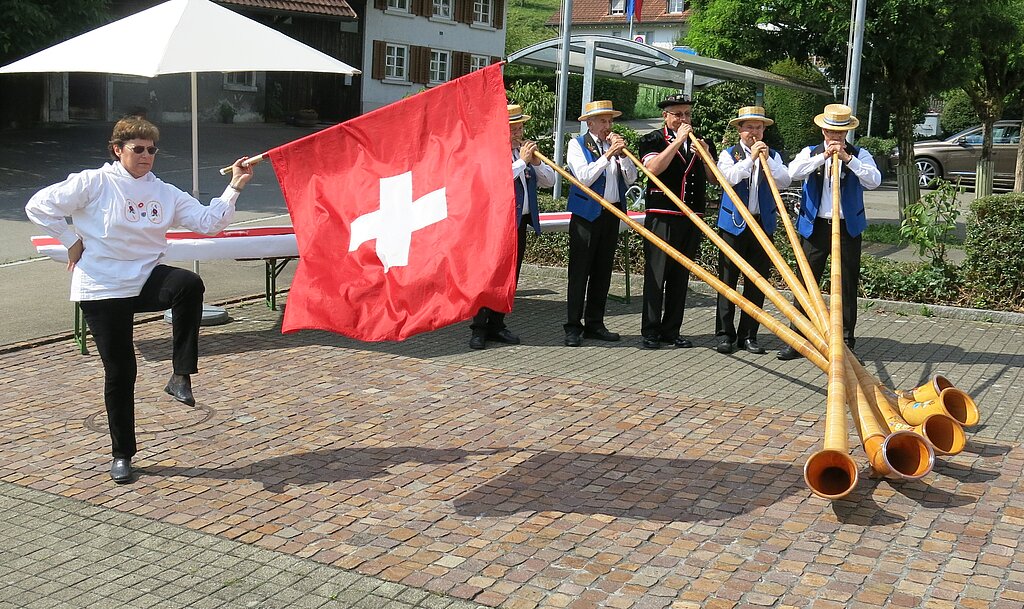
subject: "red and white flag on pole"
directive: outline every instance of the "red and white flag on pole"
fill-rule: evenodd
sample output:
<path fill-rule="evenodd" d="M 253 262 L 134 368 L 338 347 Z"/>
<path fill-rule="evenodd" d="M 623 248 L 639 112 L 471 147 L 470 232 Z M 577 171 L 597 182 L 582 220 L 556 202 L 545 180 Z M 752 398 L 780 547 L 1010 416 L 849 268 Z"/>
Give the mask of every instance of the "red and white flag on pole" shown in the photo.
<path fill-rule="evenodd" d="M 469 318 L 483 305 L 500 312 L 510 312 L 515 292 L 515 210 L 506 100 L 500 65 L 493 65 L 268 152 L 289 208 L 301 257 L 286 304 L 282 332 L 321 328 L 365 341 L 399 340 Z"/>

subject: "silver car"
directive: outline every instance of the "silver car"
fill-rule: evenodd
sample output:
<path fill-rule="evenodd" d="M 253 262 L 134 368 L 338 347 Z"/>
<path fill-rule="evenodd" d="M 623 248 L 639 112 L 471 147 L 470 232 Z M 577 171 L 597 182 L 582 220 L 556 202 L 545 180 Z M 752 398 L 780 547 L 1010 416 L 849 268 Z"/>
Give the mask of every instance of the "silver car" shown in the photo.
<path fill-rule="evenodd" d="M 914 144 L 915 163 L 918 171 L 920 186 L 925 187 L 936 177 L 955 182 L 959 180 L 972 183 L 975 179 L 976 167 L 981 154 L 983 135 L 983 128 L 979 125 L 960 132 L 940 141 L 921 141 Z M 1020 137 L 1020 121 L 997 121 L 993 128 L 994 184 L 1012 189 L 1013 184 L 1017 150 Z"/>

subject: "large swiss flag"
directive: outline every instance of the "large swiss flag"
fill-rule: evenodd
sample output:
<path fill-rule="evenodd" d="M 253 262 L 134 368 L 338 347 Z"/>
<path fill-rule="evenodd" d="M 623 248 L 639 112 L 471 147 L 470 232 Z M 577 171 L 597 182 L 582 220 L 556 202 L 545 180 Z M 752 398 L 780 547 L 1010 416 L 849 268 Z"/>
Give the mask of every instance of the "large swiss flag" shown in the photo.
<path fill-rule="evenodd" d="M 496 64 L 268 152 L 282 188 L 296 233 L 300 258 L 285 310 L 282 332 L 310 329 L 328 330 L 366 341 L 398 340 L 469 318 L 483 305 L 500 312 L 510 312 L 515 292 L 515 209 L 506 100 L 500 65 Z"/>

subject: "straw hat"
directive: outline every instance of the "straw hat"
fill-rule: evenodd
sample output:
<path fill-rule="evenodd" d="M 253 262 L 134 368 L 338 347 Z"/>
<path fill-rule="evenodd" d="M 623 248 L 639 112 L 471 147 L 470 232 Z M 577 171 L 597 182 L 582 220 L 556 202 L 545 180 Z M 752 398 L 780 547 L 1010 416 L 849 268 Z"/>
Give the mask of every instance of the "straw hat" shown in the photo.
<path fill-rule="evenodd" d="M 609 115 L 613 118 L 620 116 L 621 112 L 613 109 L 612 101 L 608 100 L 589 101 L 586 105 L 584 113 L 576 120 L 583 121 L 601 115 Z"/>
<path fill-rule="evenodd" d="M 859 124 L 859 120 L 852 114 L 852 109 L 848 106 L 841 104 L 830 104 L 824 107 L 824 112 L 818 115 L 814 119 L 814 123 L 825 130 L 846 131 L 856 129 Z"/>
<path fill-rule="evenodd" d="M 766 117 L 764 108 L 759 106 L 749 106 L 738 109 L 738 116 L 728 122 L 732 126 L 736 126 L 745 121 L 761 121 L 766 127 L 774 124 L 773 120 Z"/>
<path fill-rule="evenodd" d="M 675 105 L 692 105 L 693 101 L 686 95 L 681 93 L 677 93 L 669 96 L 656 104 L 660 109 Z"/>
<path fill-rule="evenodd" d="M 509 104 L 507 106 L 509 117 L 509 124 L 523 123 L 531 119 L 531 116 L 523 113 L 522 107 L 518 104 Z"/>

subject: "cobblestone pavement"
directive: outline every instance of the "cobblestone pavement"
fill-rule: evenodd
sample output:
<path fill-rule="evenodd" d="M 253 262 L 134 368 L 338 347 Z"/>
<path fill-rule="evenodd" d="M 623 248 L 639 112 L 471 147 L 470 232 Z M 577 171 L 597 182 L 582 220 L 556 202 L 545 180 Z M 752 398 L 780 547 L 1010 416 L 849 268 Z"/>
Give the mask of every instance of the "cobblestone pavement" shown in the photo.
<path fill-rule="evenodd" d="M 847 500 L 830 502 L 811 496 L 802 479 L 802 463 L 821 446 L 825 377 L 808 363 L 740 353 L 725 357 L 713 351 L 713 299 L 695 292 L 683 327 L 696 349 L 639 350 L 639 301 L 609 304 L 608 326 L 624 334 L 622 343 L 587 341 L 580 350 L 561 347 L 564 278 L 528 268 L 509 322 L 525 344 L 471 351 L 466 323 L 398 343 L 365 344 L 317 331 L 281 335 L 278 316 L 258 301 L 231 306 L 232 324 L 203 329 L 201 371 L 193 380 L 200 407 L 190 410 L 162 394 L 170 357 L 169 327 L 160 321 L 137 326 L 139 479 L 129 486 L 110 483 L 98 357 L 78 355 L 69 341 L 24 346 L 1 352 L 0 457 L 0 607 L 600 607 L 623 608 L 758 607 L 1024 607 L 1024 502 L 1021 441 L 1021 326 L 888 313 L 875 306 L 860 311 L 858 352 L 871 372 L 891 386 L 910 387 L 940 371 L 977 399 L 983 414 L 963 454 L 938 459 L 934 472 L 918 482 L 872 479 L 862 464 L 860 484 Z M 853 458 L 865 463 L 851 434 Z M 766 334 L 765 347 L 781 346 Z"/>

